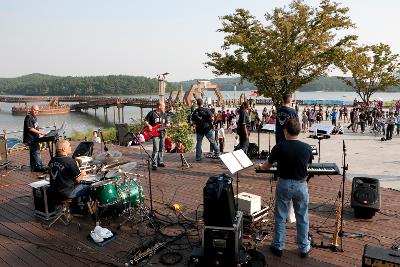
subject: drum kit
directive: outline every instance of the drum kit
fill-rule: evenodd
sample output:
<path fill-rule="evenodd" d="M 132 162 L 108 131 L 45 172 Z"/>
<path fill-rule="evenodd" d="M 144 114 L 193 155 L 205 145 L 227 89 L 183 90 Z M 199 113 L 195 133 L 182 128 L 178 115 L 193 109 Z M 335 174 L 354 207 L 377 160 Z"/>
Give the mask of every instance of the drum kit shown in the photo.
<path fill-rule="evenodd" d="M 103 209 L 113 210 L 113 214 L 123 215 L 124 214 L 128 214 L 128 219 L 125 221 L 131 220 L 133 216 L 133 210 L 137 209 L 141 213 L 146 209 L 144 206 L 144 191 L 139 179 L 143 175 L 132 172 L 136 167 L 136 162 L 120 162 L 118 161 L 122 154 L 118 151 L 108 151 L 98 154 L 95 158 L 95 160 L 86 161 L 86 164 L 79 167 L 82 170 L 90 172 L 88 175 L 83 178 L 82 183 L 90 185 L 91 191 L 92 204 L 94 204 L 93 210 Z M 81 160 L 77 160 L 78 165 L 80 165 Z"/>

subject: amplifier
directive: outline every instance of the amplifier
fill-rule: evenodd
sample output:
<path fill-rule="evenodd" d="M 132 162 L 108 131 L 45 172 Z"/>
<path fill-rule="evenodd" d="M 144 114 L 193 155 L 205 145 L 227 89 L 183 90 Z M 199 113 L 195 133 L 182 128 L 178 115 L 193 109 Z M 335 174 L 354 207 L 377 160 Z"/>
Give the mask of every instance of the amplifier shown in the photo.
<path fill-rule="evenodd" d="M 204 266 L 236 266 L 238 262 L 240 262 L 242 257 L 240 251 L 242 245 L 243 225 L 243 214 L 241 211 L 237 211 L 235 219 L 232 227 L 204 226 L 203 231 L 202 245 L 204 252 L 204 262 L 207 264 Z"/>
<path fill-rule="evenodd" d="M 44 220 L 50 220 L 54 218 L 57 214 L 55 202 L 50 199 L 49 200 L 48 191 L 49 187 L 48 182 L 44 181 L 40 181 L 30 184 L 32 187 L 35 209 L 35 216 L 36 216 Z"/>
<path fill-rule="evenodd" d="M 366 244 L 364 247 L 364 252 L 362 260 L 362 267 L 400 267 L 400 252 L 396 250 L 382 248 L 376 247 Z"/>
<path fill-rule="evenodd" d="M 237 197 L 238 205 L 238 209 L 244 213 L 246 215 L 250 215 L 261 210 L 261 198 L 260 196 L 244 192 L 240 192 L 236 197 Z"/>

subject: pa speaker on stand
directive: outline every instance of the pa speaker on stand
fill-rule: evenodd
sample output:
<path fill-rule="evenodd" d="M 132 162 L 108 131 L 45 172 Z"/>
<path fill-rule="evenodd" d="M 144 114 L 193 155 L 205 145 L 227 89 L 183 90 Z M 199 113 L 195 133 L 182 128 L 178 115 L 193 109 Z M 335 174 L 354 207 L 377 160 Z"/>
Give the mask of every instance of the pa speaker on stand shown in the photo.
<path fill-rule="evenodd" d="M 370 219 L 375 215 L 376 211 L 380 210 L 381 203 L 380 198 L 380 185 L 379 180 L 375 178 L 361 177 L 354 177 L 352 183 L 351 206 L 354 210 L 355 217 L 360 218 Z"/>

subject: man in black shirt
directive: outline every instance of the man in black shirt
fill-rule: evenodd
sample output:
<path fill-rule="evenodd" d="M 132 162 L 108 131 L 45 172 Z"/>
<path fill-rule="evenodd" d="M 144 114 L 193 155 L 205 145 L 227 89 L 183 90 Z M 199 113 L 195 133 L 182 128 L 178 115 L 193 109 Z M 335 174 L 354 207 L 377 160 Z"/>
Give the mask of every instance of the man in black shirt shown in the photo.
<path fill-rule="evenodd" d="M 83 196 L 88 195 L 90 189 L 90 185 L 80 184 L 82 179 L 87 173 L 84 171 L 80 171 L 76 161 L 68 156 L 71 152 L 71 148 L 70 143 L 66 140 L 59 140 L 56 144 L 56 157 L 52 158 L 49 163 L 50 185 L 51 190 L 61 196 L 65 198 L 75 198 Z"/>
<path fill-rule="evenodd" d="M 196 129 L 196 161 L 200 161 L 202 158 L 202 141 L 205 135 L 213 149 L 215 157 L 219 155 L 219 149 L 216 143 L 213 128 L 213 116 L 211 112 L 208 108 L 203 108 L 203 99 L 197 99 L 197 103 L 198 109 L 194 110 L 192 114 L 191 119 Z"/>
<path fill-rule="evenodd" d="M 249 146 L 249 139 L 250 131 L 249 133 L 250 126 L 250 122 L 248 110 L 249 110 L 249 105 L 246 101 L 241 104 L 239 111 L 239 118 L 237 124 L 237 133 L 239 136 L 239 143 L 237 147 L 234 149 L 237 150 L 242 149 L 246 154 Z"/>
<path fill-rule="evenodd" d="M 278 144 L 286 139 L 283 132 L 283 128 L 285 124 L 288 119 L 294 118 L 298 119 L 298 116 L 295 110 L 296 109 L 291 108 L 291 106 L 292 98 L 290 94 L 287 94 L 283 96 L 283 105 L 277 109 L 276 116 L 276 128 L 275 130 L 276 144 Z"/>
<path fill-rule="evenodd" d="M 31 171 L 46 171 L 46 169 L 43 165 L 41 158 L 40 152 L 39 139 L 40 136 L 45 135 L 45 132 L 39 130 L 37 120 L 37 114 L 39 113 L 39 109 L 38 105 L 33 105 L 31 108 L 31 113 L 26 116 L 24 120 L 23 137 L 23 142 L 29 146 L 30 160 Z"/>
<path fill-rule="evenodd" d="M 158 108 L 155 110 L 149 112 L 146 116 L 144 121 L 145 127 L 146 125 L 151 133 L 153 127 L 160 127 L 159 136 L 153 136 L 153 148 L 152 157 L 153 161 L 152 166 L 153 170 L 157 170 L 157 166 L 162 167 L 166 166 L 163 158 L 165 142 L 165 128 L 168 122 L 167 117 L 165 111 L 165 102 L 159 102 Z"/>
<path fill-rule="evenodd" d="M 296 119 L 288 119 L 284 127 L 284 133 L 286 140 L 274 146 L 268 159 L 265 163 L 259 165 L 256 169 L 270 169 L 273 163 L 277 163 L 277 172 L 278 180 L 275 195 L 275 216 L 274 237 L 271 246 L 272 253 L 277 256 L 282 256 L 285 245 L 285 236 L 286 238 L 285 228 L 290 201 L 293 201 L 293 205 L 296 219 L 297 237 L 297 242 L 301 257 L 306 257 L 311 249 L 308 237 L 309 228 L 308 213 L 308 208 L 309 198 L 307 184 L 306 180 L 307 176 L 307 166 L 313 159 L 311 148 L 309 145 L 298 140 L 298 135 L 301 130 L 300 122 Z"/>

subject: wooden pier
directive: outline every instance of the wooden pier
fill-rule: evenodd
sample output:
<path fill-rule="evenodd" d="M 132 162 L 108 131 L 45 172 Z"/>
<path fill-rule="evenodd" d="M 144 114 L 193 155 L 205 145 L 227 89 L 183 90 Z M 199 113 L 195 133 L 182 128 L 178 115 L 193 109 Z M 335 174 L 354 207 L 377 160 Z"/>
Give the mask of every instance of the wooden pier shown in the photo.
<path fill-rule="evenodd" d="M 200 235 L 201 223 L 196 224 L 196 219 L 202 219 L 202 190 L 208 178 L 213 175 L 228 172 L 220 160 L 204 159 L 200 163 L 195 162 L 193 153 L 189 153 L 184 156 L 194 166 L 189 169 L 182 169 L 179 154 L 165 154 L 165 161 L 167 166 L 151 172 L 153 198 L 156 217 L 173 223 L 163 225 L 157 235 L 146 223 L 134 222 L 125 225 L 119 230 L 117 226 L 125 217 L 119 217 L 112 220 L 103 220 L 101 225 L 116 232 L 118 236 L 115 240 L 104 247 L 98 247 L 86 237 L 95 225 L 90 217 L 74 217 L 74 222 L 80 222 L 81 226 L 80 231 L 75 223 L 65 226 L 60 221 L 48 230 L 42 221 L 34 216 L 34 208 L 32 190 L 28 184 L 38 180 L 37 173 L 32 173 L 27 169 L 16 169 L 0 170 L 0 257 L 0 266 L 124 266 L 134 249 L 155 238 L 163 240 L 185 233 L 180 239 L 170 244 L 146 261 L 149 266 L 164 266 L 159 261 L 161 256 L 168 252 L 178 252 L 182 257 L 182 261 L 172 266 L 186 266 L 193 247 L 200 245 Z M 243 244 L 254 243 L 255 234 L 263 232 L 267 233 L 266 239 L 258 244 L 257 249 L 265 255 L 268 266 L 310 267 L 335 266 L 361 266 L 363 248 L 365 244 L 388 248 L 399 243 L 400 217 L 400 195 L 398 191 L 381 188 L 382 210 L 369 220 L 355 218 L 349 203 L 351 184 L 346 182 L 344 218 L 344 252 L 336 252 L 326 249 L 314 248 L 307 259 L 300 258 L 296 245 L 296 235 L 295 224 L 287 224 L 287 244 L 282 258 L 272 256 L 268 248 L 272 238 L 272 226 L 273 216 L 268 215 L 268 221 L 255 226 L 251 229 L 245 229 Z M 335 223 L 335 200 L 341 184 L 341 176 L 316 176 L 309 181 L 310 205 L 310 231 L 317 242 L 323 240 L 326 244 L 330 242 Z M 239 191 L 260 195 L 264 204 L 273 205 L 275 182 L 266 174 L 256 174 L 252 168 L 240 172 Z M 122 151 L 124 160 L 138 162 L 135 172 L 145 175 L 138 180 L 145 189 L 146 199 L 145 203 L 149 207 L 149 183 L 146 165 L 146 156 L 138 148 L 107 145 L 109 149 Z M 28 151 L 18 151 L 9 155 L 9 159 L 15 167 L 29 162 Z M 181 205 L 181 212 L 174 212 L 171 205 L 176 203 Z M 100 153 L 100 144 L 96 144 L 94 155 Z M 41 152 L 45 163 L 49 160 L 47 153 Z M 147 263 L 142 262 L 139 266 Z"/>

